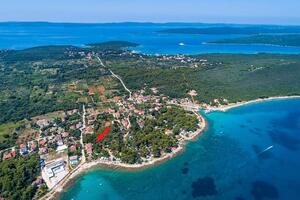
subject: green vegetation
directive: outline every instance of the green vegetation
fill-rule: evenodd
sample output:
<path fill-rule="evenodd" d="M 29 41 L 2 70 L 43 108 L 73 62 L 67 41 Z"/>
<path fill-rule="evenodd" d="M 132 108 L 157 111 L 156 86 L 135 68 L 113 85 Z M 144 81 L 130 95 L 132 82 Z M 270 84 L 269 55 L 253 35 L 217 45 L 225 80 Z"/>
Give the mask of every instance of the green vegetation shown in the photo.
<path fill-rule="evenodd" d="M 32 61 L 48 60 L 53 59 L 57 60 L 68 59 L 74 58 L 74 55 L 69 55 L 68 52 L 81 50 L 79 48 L 69 45 L 65 45 L 61 46 L 47 46 L 35 47 L 22 50 L 14 51 L 10 51 L 6 53 L 0 54 L 0 59 L 2 56 L 2 58 L 5 62 Z"/>
<path fill-rule="evenodd" d="M 137 118 L 133 116 L 130 118 L 131 128 L 127 131 L 120 130 L 120 125 L 116 120 L 111 129 L 110 133 L 106 135 L 104 139 L 99 143 L 95 143 L 97 135 L 103 131 L 104 123 L 113 118 L 109 115 L 100 115 L 97 120 L 95 133 L 90 135 L 85 135 L 84 140 L 85 143 L 93 143 L 94 153 L 94 158 L 101 157 L 108 157 L 108 150 L 117 158 L 126 163 L 132 164 L 140 162 L 142 158 L 145 158 L 151 155 L 155 157 L 160 157 L 162 153 L 167 153 L 171 152 L 171 149 L 177 147 L 177 140 L 176 135 L 181 131 L 195 131 L 197 128 L 198 121 L 195 115 L 177 107 L 173 107 L 168 109 L 166 108 L 158 112 L 156 111 L 152 112 L 153 119 L 145 119 L 143 127 L 140 127 L 137 122 Z M 169 130 L 169 134 L 164 133 Z"/>
<path fill-rule="evenodd" d="M 20 127 L 20 126 L 19 122 L 15 123 L 9 122 L 11 123 L 8 123 L 0 125 L 0 150 L 6 149 L 7 148 L 13 145 L 15 145 L 17 138 L 17 133 L 14 131 Z"/>
<path fill-rule="evenodd" d="M 39 161 L 38 156 L 32 156 L 28 157 L 22 157 L 15 159 L 11 159 L 0 162 L 0 197 L 9 200 L 23 200 L 32 199 L 37 191 L 37 187 L 31 185 L 32 183 L 40 173 Z"/>
<path fill-rule="evenodd" d="M 171 97 L 180 98 L 187 97 L 188 90 L 195 90 L 199 94 L 194 98 L 200 102 L 211 103 L 216 99 L 227 99 L 231 102 L 256 99 L 261 97 L 291 95 L 300 95 L 300 85 L 300 55 L 282 55 L 268 54 L 248 55 L 214 54 L 191 56 L 183 56 L 183 60 L 172 57 L 142 55 L 130 53 L 122 54 L 123 50 L 117 49 L 137 44 L 122 42 L 109 42 L 102 44 L 94 44 L 87 48 L 81 48 L 70 46 L 53 46 L 39 47 L 16 51 L 0 51 L 0 88 L 1 92 L 0 99 L 0 143 L 0 149 L 6 148 L 15 143 L 18 136 L 13 133 L 14 125 L 8 122 L 16 123 L 21 120 L 59 110 L 69 110 L 75 108 L 79 108 L 82 102 L 98 102 L 105 101 L 115 95 L 122 96 L 125 90 L 116 83 L 106 84 L 106 77 L 110 76 L 109 71 L 99 65 L 99 61 L 90 55 L 99 54 L 104 62 L 117 74 L 121 76 L 129 89 L 138 90 L 147 84 L 146 88 L 157 87 L 160 92 Z M 112 92 L 105 92 L 101 94 L 98 90 L 100 85 L 104 85 L 107 91 L 112 90 Z M 96 94 L 92 98 L 88 93 L 88 89 L 92 86 Z M 116 85 L 113 89 L 107 85 Z M 73 133 L 77 137 L 79 133 Z"/>
<path fill-rule="evenodd" d="M 203 59 L 208 61 L 204 65 L 198 64 L 198 67 L 178 61 L 161 61 L 152 57 L 147 57 L 142 59 L 130 58 L 109 60 L 109 64 L 115 72 L 121 76 L 129 88 L 134 89 L 140 89 L 145 83 L 150 87 L 157 87 L 163 93 L 171 97 L 187 97 L 187 91 L 192 89 L 196 90 L 199 95 L 194 98 L 201 102 L 211 103 L 215 99 L 221 99 L 225 98 L 232 102 L 251 100 L 263 97 L 294 95 L 300 95 L 300 55 L 286 55 L 264 54 L 250 55 L 228 54 L 208 54 L 206 55 L 190 56 L 187 58 Z"/>
<path fill-rule="evenodd" d="M 230 39 L 225 39 L 211 42 L 211 43 L 222 44 L 268 44 L 273 45 L 288 46 L 292 46 L 299 47 L 300 45 L 300 35 L 298 34 L 289 34 L 287 35 L 257 35 L 253 36 L 245 37 Z"/>
<path fill-rule="evenodd" d="M 78 93 L 71 92 L 65 87 L 75 81 L 82 80 L 86 81 L 95 80 L 108 74 L 106 70 L 93 63 L 87 61 L 84 57 L 80 55 L 76 48 L 71 48 L 62 46 L 56 47 L 39 47 L 18 51 L 4 52 L 0 59 L 0 88 L 1 92 L 0 99 L 0 124 L 10 121 L 16 121 L 59 110 L 66 110 L 78 107 L 78 99 L 82 96 Z"/>

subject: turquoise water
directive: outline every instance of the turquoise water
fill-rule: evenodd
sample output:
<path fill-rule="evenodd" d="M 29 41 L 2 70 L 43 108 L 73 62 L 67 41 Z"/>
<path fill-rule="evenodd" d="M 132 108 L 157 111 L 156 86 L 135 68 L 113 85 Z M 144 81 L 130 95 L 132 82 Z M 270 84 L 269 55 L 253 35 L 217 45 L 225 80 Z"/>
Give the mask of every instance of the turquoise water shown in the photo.
<path fill-rule="evenodd" d="M 273 101 L 249 105 L 233 109 L 225 113 L 216 112 L 205 115 L 209 122 L 209 130 L 197 141 L 188 143 L 184 153 L 173 159 L 157 166 L 141 171 L 129 172 L 104 169 L 91 171 L 77 179 L 73 185 L 61 196 L 60 200 L 67 200 L 71 199 L 78 200 L 94 199 L 115 200 L 163 200 L 226 199 L 234 200 L 249 199 L 261 200 L 266 199 L 280 199 L 295 200 L 300 199 L 300 99 Z M 262 152 L 272 145 L 274 147 Z"/>
<path fill-rule="evenodd" d="M 0 23 L 0 49 L 22 49 L 30 47 L 45 45 L 71 44 L 80 46 L 89 43 L 94 43 L 115 40 L 123 40 L 140 44 L 135 50 L 139 52 L 153 54 L 178 54 L 176 53 L 187 54 L 216 53 L 257 53 L 261 52 L 270 53 L 277 53 L 296 54 L 300 53 L 300 48 L 296 47 L 284 47 L 265 45 L 233 45 L 211 44 L 206 44 L 206 42 L 227 38 L 240 37 L 236 35 L 195 35 L 173 34 L 160 34 L 157 31 L 169 28 L 194 27 L 194 28 L 222 26 L 224 25 L 208 24 L 143 24 L 132 23 L 114 24 L 76 24 L 42 23 Z M 179 43 L 184 43 L 184 46 L 180 46 Z"/>

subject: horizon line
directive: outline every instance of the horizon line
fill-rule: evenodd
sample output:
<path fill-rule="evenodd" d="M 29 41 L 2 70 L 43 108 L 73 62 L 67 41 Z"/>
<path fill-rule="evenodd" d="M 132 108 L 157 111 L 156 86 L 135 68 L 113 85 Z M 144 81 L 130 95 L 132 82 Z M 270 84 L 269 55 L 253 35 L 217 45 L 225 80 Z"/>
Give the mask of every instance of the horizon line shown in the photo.
<path fill-rule="evenodd" d="M 61 22 L 55 21 L 15 21 L 11 20 L 13 21 L 0 21 L 0 23 L 40 23 L 59 24 L 84 24 L 88 25 L 99 24 L 206 24 L 225 25 L 254 25 L 273 26 L 300 26 L 300 22 L 299 24 L 294 24 L 266 23 L 249 23 L 221 22 L 201 22 L 177 21 L 156 22 L 146 21 L 121 21 L 101 22 L 69 22 L 59 21 Z"/>

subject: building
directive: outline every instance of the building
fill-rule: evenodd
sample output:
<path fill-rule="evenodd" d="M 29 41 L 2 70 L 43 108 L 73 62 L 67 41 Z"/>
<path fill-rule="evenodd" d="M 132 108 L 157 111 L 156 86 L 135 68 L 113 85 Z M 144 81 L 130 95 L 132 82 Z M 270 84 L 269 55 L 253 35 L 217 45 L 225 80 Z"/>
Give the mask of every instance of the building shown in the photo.
<path fill-rule="evenodd" d="M 91 155 L 93 152 L 92 144 L 91 143 L 87 143 L 85 146 L 85 147 L 87 154 Z"/>
<path fill-rule="evenodd" d="M 62 131 L 62 135 L 61 133 L 62 137 L 64 137 L 64 138 L 69 136 L 69 133 L 65 131 L 63 133 Z"/>
<path fill-rule="evenodd" d="M 79 161 L 78 156 L 76 155 L 74 156 L 69 157 L 69 163 L 72 165 L 77 165 Z"/>
<path fill-rule="evenodd" d="M 88 94 L 91 95 L 95 95 L 94 90 L 93 88 L 89 88 L 88 90 Z"/>
<path fill-rule="evenodd" d="M 37 177 L 35 181 L 32 182 L 32 186 L 39 186 L 42 182 L 42 178 L 41 177 Z"/>
<path fill-rule="evenodd" d="M 93 134 L 94 132 L 94 126 L 90 125 L 89 127 L 88 125 L 85 129 L 85 133 L 88 134 Z"/>
<path fill-rule="evenodd" d="M 50 164 L 46 165 L 45 170 L 45 171 L 49 178 L 54 177 L 56 173 L 57 174 L 65 170 L 65 166 L 64 161 L 65 160 L 62 159 L 58 160 Z"/>
<path fill-rule="evenodd" d="M 3 160 L 6 160 L 12 158 L 12 154 L 10 153 L 4 153 L 3 158 Z"/>
<path fill-rule="evenodd" d="M 49 125 L 49 124 L 48 120 L 44 119 L 40 119 L 42 120 L 39 120 L 35 123 L 41 128 L 42 128 Z"/>
<path fill-rule="evenodd" d="M 75 152 L 77 150 L 76 145 L 71 145 L 69 148 L 70 153 L 71 152 Z"/>
<path fill-rule="evenodd" d="M 44 139 L 41 139 L 39 142 L 40 147 L 41 146 L 45 146 L 46 142 Z"/>
<path fill-rule="evenodd" d="M 20 154 L 23 155 L 27 154 L 28 152 L 27 146 L 24 144 L 20 144 Z"/>
<path fill-rule="evenodd" d="M 53 161 L 53 162 L 46 164 L 42 171 L 42 175 L 43 179 L 47 185 L 50 190 L 52 188 L 61 181 L 68 173 L 68 169 L 65 164 L 65 160 L 62 158 L 58 159 Z"/>
<path fill-rule="evenodd" d="M 69 148 L 65 145 L 58 145 L 56 151 L 58 152 L 62 152 L 68 149 Z"/>
<path fill-rule="evenodd" d="M 39 148 L 38 154 L 41 155 L 46 154 L 48 151 L 49 150 L 45 147 L 41 147 L 43 148 Z"/>

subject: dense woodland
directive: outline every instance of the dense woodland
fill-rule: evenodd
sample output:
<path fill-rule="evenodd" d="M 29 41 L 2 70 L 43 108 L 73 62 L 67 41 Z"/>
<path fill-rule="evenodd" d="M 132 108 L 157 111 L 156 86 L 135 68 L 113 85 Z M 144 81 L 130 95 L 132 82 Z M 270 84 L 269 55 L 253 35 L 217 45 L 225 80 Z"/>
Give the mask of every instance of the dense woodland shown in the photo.
<path fill-rule="evenodd" d="M 1 197 L 10 200 L 25 200 L 33 198 L 38 187 L 32 185 L 32 183 L 40 173 L 39 160 L 38 156 L 28 156 L 26 157 L 21 157 L 14 159 L 7 160 L 0 162 L 0 191 Z"/>
<path fill-rule="evenodd" d="M 257 99 L 263 97 L 290 95 L 300 95 L 300 55 L 287 55 L 265 54 L 249 55 L 227 54 L 207 54 L 205 55 L 190 56 L 199 59 L 206 59 L 209 63 L 204 65 L 193 66 L 179 62 L 159 62 L 152 58 L 138 59 L 134 58 L 123 60 L 122 58 L 118 59 L 110 60 L 109 64 L 115 72 L 122 76 L 129 88 L 137 89 L 146 84 L 152 87 L 158 87 L 161 92 L 172 97 L 187 97 L 187 91 L 193 89 L 197 91 L 198 95 L 196 98 L 199 102 L 211 103 L 214 99 L 221 99 L 225 98 L 232 102 Z"/>

